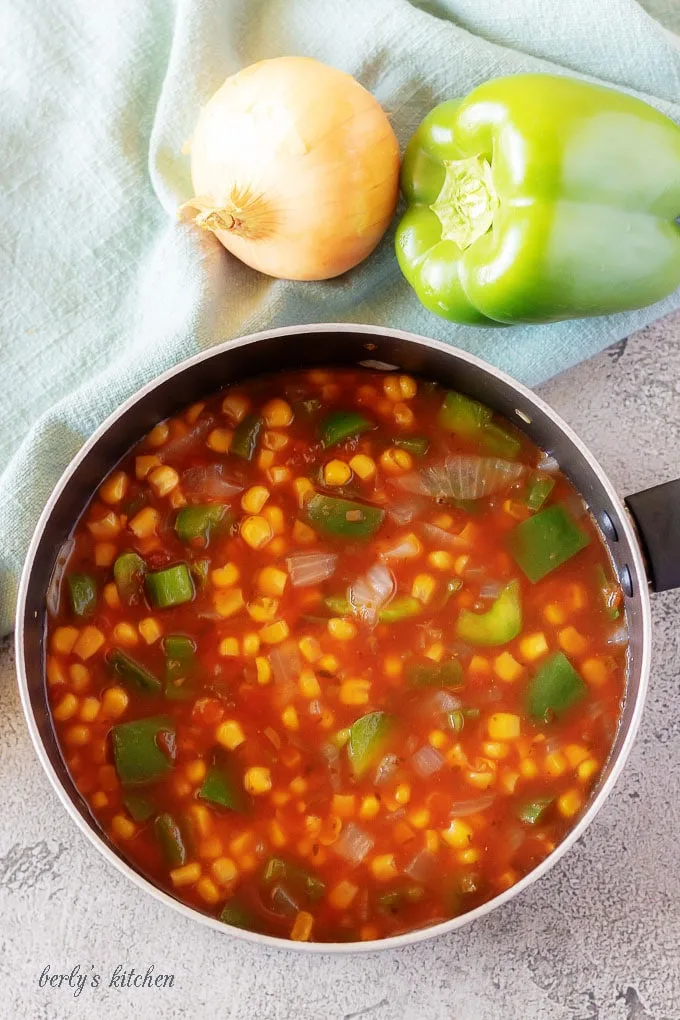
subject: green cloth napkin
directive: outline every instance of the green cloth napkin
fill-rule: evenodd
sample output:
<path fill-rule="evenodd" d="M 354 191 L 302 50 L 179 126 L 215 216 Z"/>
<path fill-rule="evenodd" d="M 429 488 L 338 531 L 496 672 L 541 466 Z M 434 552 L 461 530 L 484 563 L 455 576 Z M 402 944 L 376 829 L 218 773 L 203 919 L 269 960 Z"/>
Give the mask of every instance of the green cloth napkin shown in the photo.
<path fill-rule="evenodd" d="M 403 145 L 426 112 L 442 99 L 464 94 L 489 77 L 530 70 L 578 74 L 632 90 L 680 122 L 680 5 L 667 0 L 423 0 L 176 0 L 4 0 L 0 57 L 5 86 L 0 118 L 3 139 L 0 175 L 2 297 L 0 309 L 0 633 L 10 630 L 18 577 L 32 530 L 54 483 L 87 436 L 128 395 L 165 368 L 220 341 L 271 326 L 322 320 L 356 321 L 397 326 L 456 344 L 497 364 L 531 385 L 542 381 L 680 305 L 679 294 L 638 313 L 544 327 L 480 330 L 446 323 L 422 309 L 398 273 L 390 233 L 369 262 L 340 279 L 320 284 L 283 283 L 259 276 L 227 255 L 214 239 L 177 223 L 174 210 L 191 194 L 187 158 L 181 153 L 201 106 L 229 74 L 258 59 L 284 54 L 310 55 L 352 73 L 381 100 Z"/>

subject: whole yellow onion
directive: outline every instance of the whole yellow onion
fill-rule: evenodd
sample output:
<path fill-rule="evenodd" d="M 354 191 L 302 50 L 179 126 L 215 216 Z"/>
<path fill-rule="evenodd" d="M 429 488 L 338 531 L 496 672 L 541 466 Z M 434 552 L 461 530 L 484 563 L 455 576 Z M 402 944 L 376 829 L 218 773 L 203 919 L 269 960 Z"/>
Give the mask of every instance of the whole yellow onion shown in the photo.
<path fill-rule="evenodd" d="M 191 144 L 191 172 L 195 197 L 183 206 L 198 226 L 213 231 L 222 244 L 245 264 L 273 277 L 300 280 L 322 280 L 340 275 L 366 258 L 379 242 L 394 215 L 398 194 L 399 152 L 397 139 L 379 102 L 351 76 L 310 58 L 292 56 L 263 60 L 228 78 L 203 109 Z"/>

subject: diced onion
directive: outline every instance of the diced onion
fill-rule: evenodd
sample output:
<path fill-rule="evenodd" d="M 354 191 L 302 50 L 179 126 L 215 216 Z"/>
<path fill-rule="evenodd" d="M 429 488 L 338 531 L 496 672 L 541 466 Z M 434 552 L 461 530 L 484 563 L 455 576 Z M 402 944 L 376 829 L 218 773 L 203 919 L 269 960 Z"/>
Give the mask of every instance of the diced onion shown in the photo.
<path fill-rule="evenodd" d="M 320 701 L 317 699 L 310 702 L 308 707 L 308 711 L 310 715 L 320 715 L 322 711 L 322 707 Z"/>
<path fill-rule="evenodd" d="M 374 840 L 363 830 L 351 822 L 344 827 L 336 841 L 332 846 L 332 850 L 351 864 L 358 864 L 367 856 L 374 844 Z"/>
<path fill-rule="evenodd" d="M 427 523 L 422 523 L 422 529 L 425 536 L 438 546 L 454 546 L 461 548 L 466 544 L 455 534 L 453 534 L 435 525 Z"/>
<path fill-rule="evenodd" d="M 486 580 L 482 585 L 479 592 L 479 597 L 483 599 L 495 599 L 498 597 L 505 586 L 503 583 L 496 580 Z"/>
<path fill-rule="evenodd" d="M 446 713 L 457 710 L 461 707 L 462 703 L 460 699 L 448 691 L 442 689 L 435 692 L 431 695 L 430 703 L 436 711 L 446 714 Z"/>
<path fill-rule="evenodd" d="M 382 564 L 374 564 L 366 574 L 359 578 L 349 587 L 348 598 L 354 614 L 370 625 L 375 624 L 379 612 L 392 598 L 396 589 L 396 582 L 390 570 Z"/>
<path fill-rule="evenodd" d="M 607 640 L 609 645 L 624 645 L 628 643 L 629 639 L 628 631 L 625 626 L 620 626 L 609 635 Z"/>
<path fill-rule="evenodd" d="M 333 743 L 325 743 L 321 749 L 321 753 L 326 763 L 329 781 L 332 789 L 337 792 L 340 788 L 341 783 L 340 760 L 340 751 Z"/>
<path fill-rule="evenodd" d="M 398 768 L 399 764 L 399 758 L 394 754 L 387 754 L 382 759 L 377 766 L 375 772 L 373 781 L 375 785 L 380 785 L 388 781 L 394 774 Z"/>
<path fill-rule="evenodd" d="M 559 471 L 559 464 L 556 458 L 551 455 L 544 453 L 536 466 L 537 470 L 548 472 L 555 472 Z"/>
<path fill-rule="evenodd" d="M 449 808 L 449 813 L 452 818 L 459 817 L 464 817 L 481 812 L 490 807 L 495 798 L 493 795 L 485 795 L 485 796 L 472 799 L 452 801 Z"/>
<path fill-rule="evenodd" d="M 384 559 L 406 559 L 415 557 L 419 555 L 421 551 L 421 547 L 415 536 L 407 535 L 399 541 L 396 545 L 385 551 L 381 554 Z"/>
<path fill-rule="evenodd" d="M 181 474 L 181 486 L 183 494 L 190 500 L 206 500 L 228 501 L 243 490 L 243 485 L 225 476 L 223 464 L 212 464 L 205 466 L 190 468 Z"/>
<path fill-rule="evenodd" d="M 283 644 L 274 646 L 268 655 L 275 681 L 279 684 L 288 685 L 295 682 L 302 668 L 301 661 L 296 642 L 288 641 Z"/>
<path fill-rule="evenodd" d="M 404 870 L 407 875 L 416 882 L 426 886 L 434 885 L 439 883 L 441 879 L 441 866 L 436 856 L 430 851 L 425 849 L 419 851 L 406 866 Z"/>
<path fill-rule="evenodd" d="M 292 587 L 303 587 L 317 584 L 333 576 L 337 567 L 338 556 L 334 553 L 311 551 L 313 552 L 300 552 L 287 557 L 286 562 L 291 581 Z"/>
<path fill-rule="evenodd" d="M 440 770 L 446 761 L 437 749 L 428 744 L 423 746 L 411 757 L 411 762 L 416 773 L 422 778 L 426 778 Z"/>
<path fill-rule="evenodd" d="M 185 433 L 179 435 L 174 438 L 167 440 L 159 451 L 160 456 L 163 460 L 174 459 L 182 456 L 195 446 L 197 442 L 202 441 L 214 424 L 214 420 L 206 417 L 198 422 L 195 426 Z"/>
<path fill-rule="evenodd" d="M 403 526 L 409 524 L 422 512 L 423 506 L 422 501 L 413 499 L 393 502 L 387 509 L 387 516 L 398 525 Z"/>
<path fill-rule="evenodd" d="M 446 499 L 473 500 L 504 491 L 521 477 L 527 470 L 523 464 L 492 457 L 487 457 L 471 454 L 455 454 L 447 458 L 444 462 L 427 466 L 420 472 L 403 475 L 393 479 L 393 483 L 404 490 L 418 494 L 428 495 L 437 499 Z"/>

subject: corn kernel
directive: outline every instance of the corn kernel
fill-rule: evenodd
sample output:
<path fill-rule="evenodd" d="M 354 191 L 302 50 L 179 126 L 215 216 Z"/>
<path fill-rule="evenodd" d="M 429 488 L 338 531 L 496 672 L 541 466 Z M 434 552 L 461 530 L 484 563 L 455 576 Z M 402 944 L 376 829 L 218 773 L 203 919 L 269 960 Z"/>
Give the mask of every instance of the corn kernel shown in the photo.
<path fill-rule="evenodd" d="M 73 717 L 77 712 L 79 703 L 77 698 L 72 693 L 67 693 L 55 707 L 52 713 L 54 718 L 58 721 L 65 721 Z"/>
<path fill-rule="evenodd" d="M 482 751 L 485 756 L 493 760 L 503 760 L 509 753 L 510 749 L 508 745 L 501 741 L 484 741 L 482 744 Z"/>
<path fill-rule="evenodd" d="M 580 666 L 580 672 L 586 682 L 593 686 L 601 686 L 605 684 L 609 676 L 609 671 L 602 659 L 595 657 L 590 657 L 582 662 Z"/>
<path fill-rule="evenodd" d="M 144 507 L 128 522 L 128 526 L 138 539 L 148 538 L 156 533 L 159 519 L 159 513 L 152 507 Z"/>
<path fill-rule="evenodd" d="M 379 939 L 380 935 L 378 927 L 373 924 L 365 924 L 361 926 L 359 933 L 360 941 L 373 941 Z"/>
<path fill-rule="evenodd" d="M 217 568 L 211 571 L 210 578 L 213 585 L 222 588 L 229 588 L 234 586 L 240 578 L 240 572 L 236 564 L 229 562 L 222 567 Z"/>
<path fill-rule="evenodd" d="M 85 698 L 82 703 L 79 714 L 79 718 L 84 722 L 93 722 L 99 714 L 101 706 L 99 700 L 95 697 L 90 696 Z"/>
<path fill-rule="evenodd" d="M 267 402 L 262 409 L 261 414 L 266 425 L 271 428 L 275 428 L 284 427 L 290 425 L 294 417 L 292 408 L 287 402 L 279 398 L 275 398 Z"/>
<path fill-rule="evenodd" d="M 291 801 L 291 794 L 287 791 L 278 790 L 271 793 L 270 799 L 272 804 L 276 807 L 282 807 Z"/>
<path fill-rule="evenodd" d="M 247 792 L 253 795 L 262 795 L 268 793 L 271 789 L 272 785 L 271 774 L 269 768 L 253 766 L 247 769 L 244 775 L 244 786 Z"/>
<path fill-rule="evenodd" d="M 237 588 L 227 590 L 219 589 L 214 592 L 213 597 L 213 603 L 215 610 L 220 617 L 227 618 L 236 615 L 242 610 L 245 605 L 242 590 Z"/>
<path fill-rule="evenodd" d="M 204 876 L 197 881 L 196 886 L 196 890 L 200 897 L 208 904 L 213 905 L 219 902 L 222 896 L 218 888 L 210 877 Z"/>
<path fill-rule="evenodd" d="M 383 389 L 388 399 L 394 402 L 413 398 L 417 392 L 417 385 L 414 379 L 407 375 L 400 375 L 392 374 L 386 376 L 383 382 Z"/>
<path fill-rule="evenodd" d="M 341 704 L 348 705 L 363 705 L 368 703 L 369 699 L 371 684 L 369 680 L 360 678 L 354 678 L 343 681 L 340 687 L 339 694 L 339 700 Z"/>
<path fill-rule="evenodd" d="M 370 794 L 363 797 L 359 810 L 359 817 L 364 820 L 368 820 L 373 818 L 380 812 L 380 801 L 374 794 Z"/>
<path fill-rule="evenodd" d="M 294 731 L 299 729 L 299 717 L 296 709 L 293 705 L 288 705 L 283 710 L 281 714 L 281 719 L 285 727 Z"/>
<path fill-rule="evenodd" d="M 437 569 L 445 571 L 451 571 L 454 569 L 455 561 L 453 556 L 448 552 L 444 550 L 436 550 L 429 553 L 427 558 L 430 565 Z"/>
<path fill-rule="evenodd" d="M 179 483 L 179 474 L 175 469 L 167 465 L 163 465 L 152 470 L 147 477 L 149 483 L 159 497 L 163 497 L 167 495 L 175 489 Z"/>
<path fill-rule="evenodd" d="M 465 822 L 457 817 L 451 820 L 449 827 L 441 832 L 442 838 L 453 848 L 459 850 L 467 849 L 473 837 L 473 829 Z"/>
<path fill-rule="evenodd" d="M 384 661 L 383 665 L 383 669 L 386 676 L 393 678 L 400 676 L 403 670 L 403 664 L 401 659 L 397 656 L 387 656 Z"/>
<path fill-rule="evenodd" d="M 303 669 L 298 679 L 298 685 L 301 695 L 310 700 L 318 698 L 321 693 L 321 688 L 315 673 L 310 669 Z"/>
<path fill-rule="evenodd" d="M 327 655 L 323 655 L 319 661 L 318 659 L 318 669 L 323 673 L 331 675 L 335 675 L 338 673 L 340 666 L 336 657 L 329 654 Z"/>
<path fill-rule="evenodd" d="M 425 829 L 430 822 L 431 815 L 429 809 L 425 807 L 421 807 L 410 812 L 407 816 L 407 820 L 411 826 L 417 829 Z"/>
<path fill-rule="evenodd" d="M 306 792 L 308 788 L 308 782 L 302 777 L 297 777 L 289 782 L 289 788 L 294 795 L 299 796 Z"/>
<path fill-rule="evenodd" d="M 103 587 L 103 598 L 106 605 L 112 609 L 119 609 L 121 606 L 120 597 L 115 583 L 109 582 Z"/>
<path fill-rule="evenodd" d="M 303 522 L 296 520 L 293 525 L 292 532 L 292 539 L 297 545 L 306 546 L 314 544 L 317 539 L 316 534 L 313 529 Z"/>
<path fill-rule="evenodd" d="M 555 777 L 561 776 L 567 771 L 568 765 L 566 757 L 559 750 L 546 755 L 544 762 L 544 768 L 548 775 Z"/>
<path fill-rule="evenodd" d="M 293 485 L 298 501 L 298 506 L 301 510 L 307 501 L 314 493 L 314 487 L 312 483 L 308 478 L 302 477 L 298 477 L 293 481 Z"/>
<path fill-rule="evenodd" d="M 270 842 L 276 847 L 279 848 L 285 847 L 288 841 L 287 835 L 281 824 L 277 819 L 273 819 L 270 823 L 268 828 Z"/>
<path fill-rule="evenodd" d="M 206 763 L 201 759 L 196 759 L 187 763 L 184 770 L 187 779 L 191 782 L 195 784 L 201 783 L 205 778 L 207 771 Z"/>
<path fill-rule="evenodd" d="M 330 635 L 337 640 L 344 641 L 352 640 L 356 635 L 357 631 L 356 627 L 352 621 L 337 617 L 328 620 L 327 628 Z"/>
<path fill-rule="evenodd" d="M 411 786 L 407 783 L 400 783 L 396 788 L 394 792 L 394 798 L 400 806 L 404 806 L 409 802 L 411 795 Z"/>
<path fill-rule="evenodd" d="M 215 452 L 224 454 L 229 452 L 233 438 L 233 431 L 222 428 L 214 428 L 208 435 L 206 439 L 206 445 Z"/>
<path fill-rule="evenodd" d="M 585 609 L 588 604 L 588 595 L 587 591 L 583 585 L 578 583 L 572 583 L 569 587 L 568 596 L 568 600 L 570 607 L 573 611 L 579 611 Z"/>
<path fill-rule="evenodd" d="M 123 621 L 116 624 L 113 630 L 113 637 L 116 643 L 128 647 L 133 647 L 139 643 L 139 637 L 138 632 L 134 625 L 128 622 Z"/>
<path fill-rule="evenodd" d="M 491 671 L 491 666 L 488 660 L 482 656 L 478 655 L 473 655 L 468 666 L 468 672 L 472 675 L 478 676 L 480 677 L 489 675 Z"/>
<path fill-rule="evenodd" d="M 211 873 L 214 878 L 220 885 L 227 886 L 237 878 L 238 874 L 238 869 L 233 859 L 226 857 L 220 857 L 216 860 L 212 862 L 211 869 Z"/>
<path fill-rule="evenodd" d="M 227 418 L 230 424 L 237 425 L 243 420 L 250 407 L 250 401 L 248 397 L 242 394 L 236 393 L 230 393 L 223 399 L 221 407 L 222 412 Z"/>
<path fill-rule="evenodd" d="M 253 632 L 249 632 L 244 635 L 242 641 L 242 654 L 246 657 L 255 657 L 259 651 L 260 647 L 260 639 L 258 634 Z"/>
<path fill-rule="evenodd" d="M 480 860 L 481 856 L 480 851 L 474 848 L 467 848 L 469 849 L 458 851 L 457 858 L 458 862 L 464 865 L 468 865 L 476 863 Z"/>
<path fill-rule="evenodd" d="M 570 818 L 574 816 L 581 808 L 583 804 L 583 797 L 580 791 L 576 787 L 566 791 L 557 798 L 557 809 L 563 817 Z"/>
<path fill-rule="evenodd" d="M 48 656 L 46 662 L 46 674 L 49 685 L 56 685 L 65 684 L 67 680 L 63 664 L 57 659 L 52 656 Z"/>
<path fill-rule="evenodd" d="M 569 744 L 564 749 L 564 754 L 570 767 L 575 769 L 580 763 L 589 757 L 589 752 L 584 746 L 576 744 Z"/>
<path fill-rule="evenodd" d="M 596 774 L 600 766 L 595 758 L 587 758 L 578 765 L 576 770 L 579 781 L 585 784 L 589 782 Z"/>
<path fill-rule="evenodd" d="M 424 656 L 435 662 L 441 662 L 445 653 L 445 647 L 441 640 L 430 645 L 424 652 Z"/>
<path fill-rule="evenodd" d="M 569 626 L 559 631 L 558 636 L 558 641 L 562 649 L 567 653 L 571 655 L 582 655 L 587 649 L 589 641 L 572 626 Z"/>
<path fill-rule="evenodd" d="M 504 712 L 499 712 L 489 716 L 487 727 L 489 738 L 494 741 L 503 740 L 514 740 L 520 736 L 520 717 L 516 714 Z"/>
<path fill-rule="evenodd" d="M 373 858 L 370 863 L 370 870 L 375 879 L 379 881 L 388 881 L 397 876 L 398 872 L 395 859 L 393 854 L 383 854 Z"/>
<path fill-rule="evenodd" d="M 283 465 L 272 465 L 267 470 L 267 478 L 271 485 L 281 485 L 289 481 L 292 473 L 288 467 Z"/>
<path fill-rule="evenodd" d="M 279 605 L 278 599 L 267 596 L 257 596 L 248 603 L 246 608 L 249 615 L 256 623 L 265 623 L 275 619 L 278 613 Z"/>
<path fill-rule="evenodd" d="M 242 727 L 238 721 L 234 720 L 226 720 L 217 727 L 215 735 L 216 741 L 229 750 L 233 750 L 245 741 L 245 736 Z"/>
<path fill-rule="evenodd" d="M 331 809 L 338 817 L 346 819 L 353 817 L 356 809 L 356 799 L 354 794 L 336 794 L 332 796 Z"/>
<path fill-rule="evenodd" d="M 385 473 L 391 475 L 397 475 L 411 470 L 413 466 L 413 460 L 408 451 L 397 447 L 390 447 L 381 454 L 380 459 L 380 465 Z"/>
<path fill-rule="evenodd" d="M 271 541 L 267 547 L 267 553 L 272 557 L 277 559 L 284 556 L 288 550 L 288 545 L 285 539 L 281 536 L 277 536 Z"/>
<path fill-rule="evenodd" d="M 469 560 L 469 555 L 464 554 L 457 557 L 454 562 L 454 569 L 455 573 L 462 577 L 468 564 Z"/>
<path fill-rule="evenodd" d="M 104 634 L 97 628 L 93 626 L 86 626 L 80 633 L 76 642 L 73 648 L 73 653 L 83 660 L 89 659 L 100 650 L 105 641 Z"/>
<path fill-rule="evenodd" d="M 267 449 L 263 449 L 258 453 L 257 460 L 257 464 L 260 471 L 265 472 L 271 468 L 275 459 L 275 453 L 271 450 Z"/>
<path fill-rule="evenodd" d="M 282 597 L 288 580 L 288 574 L 284 571 L 278 568 L 272 566 L 268 566 L 259 571 L 256 581 L 257 588 L 265 594 L 274 597 Z"/>
<path fill-rule="evenodd" d="M 496 675 L 502 680 L 506 682 L 514 682 L 523 674 L 524 668 L 509 652 L 505 651 L 495 658 L 493 665 Z"/>
<path fill-rule="evenodd" d="M 433 747 L 437 749 L 444 748 L 448 743 L 447 735 L 441 729 L 434 729 L 428 735 L 428 743 Z"/>
<path fill-rule="evenodd" d="M 109 511 L 103 516 L 95 520 L 87 521 L 87 527 L 94 539 L 104 541 L 110 539 L 116 538 L 122 528 L 121 520 L 113 511 Z"/>
<path fill-rule="evenodd" d="M 289 635 L 290 631 L 287 623 L 283 620 L 278 620 L 263 627 L 260 632 L 260 637 L 263 642 L 267 644 L 278 644 L 285 640 Z"/>
<path fill-rule="evenodd" d="M 404 403 L 401 402 L 394 405 L 393 414 L 396 423 L 403 428 L 407 428 L 413 425 L 415 421 L 415 416 L 412 410 Z"/>
<path fill-rule="evenodd" d="M 193 862 L 171 870 L 169 874 L 172 884 L 176 887 L 181 887 L 193 884 L 197 882 L 201 875 L 201 869 L 198 862 Z"/>
<path fill-rule="evenodd" d="M 221 639 L 218 648 L 218 652 L 221 657 L 230 657 L 235 658 L 240 656 L 240 647 L 238 639 L 232 636 Z"/>
<path fill-rule="evenodd" d="M 476 789 L 481 790 L 486 790 L 496 781 L 496 766 L 494 761 L 490 759 L 480 759 L 475 763 L 475 767 L 467 770 L 464 775 L 467 782 Z"/>
<path fill-rule="evenodd" d="M 352 903 L 358 891 L 358 886 L 346 879 L 343 879 L 335 886 L 330 891 L 328 895 L 328 901 L 333 908 L 339 910 L 346 910 Z"/>
<path fill-rule="evenodd" d="M 132 820 L 122 814 L 115 814 L 111 821 L 111 827 L 114 837 L 125 840 L 133 838 L 137 830 L 136 826 Z"/>
<path fill-rule="evenodd" d="M 266 449 L 278 452 L 284 449 L 288 444 L 289 438 L 286 434 L 272 430 L 266 430 L 263 436 L 263 445 Z"/>
<path fill-rule="evenodd" d="M 272 670 L 268 658 L 259 656 L 255 660 L 257 680 L 259 684 L 264 685 L 270 682 L 272 678 Z"/>
<path fill-rule="evenodd" d="M 310 636 L 303 636 L 298 643 L 298 647 L 301 653 L 306 660 L 311 663 L 315 662 L 321 657 L 322 651 L 319 642 L 314 638 Z"/>
<path fill-rule="evenodd" d="M 413 581 L 411 595 L 417 599 L 425 605 L 429 604 L 434 594 L 436 587 L 436 581 L 430 574 L 417 574 Z"/>
<path fill-rule="evenodd" d="M 537 660 L 548 652 L 548 644 L 544 633 L 538 632 L 527 635 L 520 640 L 519 649 L 521 657 L 527 662 L 532 662 Z"/>
<path fill-rule="evenodd" d="M 352 471 L 349 465 L 345 462 L 337 458 L 325 463 L 323 471 L 325 484 L 329 486 L 341 486 L 346 484 L 350 479 L 352 475 Z"/>
<path fill-rule="evenodd" d="M 100 790 L 95 792 L 91 797 L 91 804 L 94 809 L 98 810 L 102 810 L 109 804 L 109 799 L 106 793 Z"/>
<path fill-rule="evenodd" d="M 161 465 L 161 459 L 156 455 L 142 455 L 135 458 L 135 476 L 138 481 L 143 481 L 153 469 Z"/>
<path fill-rule="evenodd" d="M 53 652 L 68 655 L 73 649 L 79 636 L 79 631 L 74 627 L 66 626 L 56 628 L 52 636 L 51 647 Z"/>
<path fill-rule="evenodd" d="M 241 521 L 240 530 L 240 534 L 243 539 L 251 548 L 256 549 L 262 548 L 270 542 L 273 536 L 273 532 L 270 524 L 263 516 L 248 516 Z"/>
<path fill-rule="evenodd" d="M 99 542 L 95 544 L 94 556 L 95 566 L 105 567 L 110 566 L 115 560 L 117 552 L 117 545 L 112 542 Z"/>
<path fill-rule="evenodd" d="M 312 932 L 313 924 L 313 915 L 306 911 L 300 911 L 296 916 L 295 920 L 291 929 L 290 936 L 291 940 L 304 942 L 309 941 Z"/>
<path fill-rule="evenodd" d="M 115 719 L 121 716 L 127 709 L 129 702 L 129 696 L 125 690 L 119 686 L 114 686 L 106 689 L 103 693 L 101 699 L 101 705 L 103 714 L 109 718 Z"/>
<path fill-rule="evenodd" d="M 241 870 L 245 874 L 249 874 L 255 871 L 258 867 L 260 863 L 258 857 L 254 854 L 250 853 L 242 856 L 238 862 Z"/>
<path fill-rule="evenodd" d="M 538 774 L 539 770 L 537 765 L 533 758 L 529 757 L 524 757 L 519 763 L 519 769 L 520 773 L 524 778 L 531 779 L 535 778 Z"/>
<path fill-rule="evenodd" d="M 130 480 L 124 471 L 118 471 L 111 474 L 99 489 L 99 497 L 105 504 L 112 505 L 119 503 L 124 497 L 129 487 Z"/>
<path fill-rule="evenodd" d="M 362 480 L 366 481 L 373 477 L 377 470 L 375 462 L 372 458 L 364 454 L 356 454 L 349 460 L 349 468 Z"/>
<path fill-rule="evenodd" d="M 162 630 L 158 621 L 152 617 L 146 617 L 139 622 L 138 629 L 142 637 L 147 644 L 154 644 L 162 635 Z"/>
<path fill-rule="evenodd" d="M 234 857 L 241 857 L 250 849 L 254 842 L 254 834 L 250 829 L 234 837 L 229 844 L 229 850 Z"/>
<path fill-rule="evenodd" d="M 440 845 L 440 837 L 436 830 L 430 829 L 425 831 L 425 848 L 432 853 L 436 853 L 439 849 Z"/>
<path fill-rule="evenodd" d="M 170 433 L 170 424 L 166 421 L 158 423 L 147 436 L 147 442 L 150 447 L 154 448 L 158 448 L 164 445 L 168 440 Z"/>
<path fill-rule="evenodd" d="M 567 615 L 564 609 L 560 604 L 555 602 L 547 604 L 543 610 L 543 614 L 546 620 L 552 625 L 557 626 L 564 624 L 567 618 Z"/>

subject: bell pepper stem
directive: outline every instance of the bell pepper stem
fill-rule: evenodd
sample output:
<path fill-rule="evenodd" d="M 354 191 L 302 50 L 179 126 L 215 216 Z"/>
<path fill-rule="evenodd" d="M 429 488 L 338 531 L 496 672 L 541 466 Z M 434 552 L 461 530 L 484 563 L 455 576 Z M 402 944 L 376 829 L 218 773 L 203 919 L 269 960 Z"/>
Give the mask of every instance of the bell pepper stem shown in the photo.
<path fill-rule="evenodd" d="M 442 239 L 454 241 L 463 251 L 473 244 L 490 229 L 499 202 L 493 181 L 491 166 L 483 156 L 478 155 L 469 158 L 444 161 L 445 177 L 438 197 L 430 207 L 442 224 Z"/>

